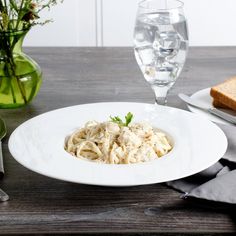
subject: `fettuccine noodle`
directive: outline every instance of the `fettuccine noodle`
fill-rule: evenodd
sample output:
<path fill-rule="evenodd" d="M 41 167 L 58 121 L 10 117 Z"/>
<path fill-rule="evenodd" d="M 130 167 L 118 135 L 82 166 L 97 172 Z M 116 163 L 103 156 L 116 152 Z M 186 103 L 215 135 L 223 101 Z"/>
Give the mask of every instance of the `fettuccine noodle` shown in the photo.
<path fill-rule="evenodd" d="M 145 162 L 159 158 L 168 153 L 173 148 L 164 133 L 153 129 L 152 126 L 146 123 L 135 123 L 128 126 L 122 126 L 110 121 L 101 123 L 94 121 L 88 121 L 84 127 L 74 132 L 66 141 L 65 150 L 74 156 L 83 159 L 99 162 L 110 164 L 124 164 Z"/>

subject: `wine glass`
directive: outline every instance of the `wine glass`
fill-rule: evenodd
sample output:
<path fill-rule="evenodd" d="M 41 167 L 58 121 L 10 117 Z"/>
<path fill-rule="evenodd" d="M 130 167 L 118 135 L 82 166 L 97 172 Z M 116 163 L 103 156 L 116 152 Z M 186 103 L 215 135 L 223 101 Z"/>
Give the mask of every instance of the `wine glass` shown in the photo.
<path fill-rule="evenodd" d="M 165 105 L 167 102 L 167 95 L 169 90 L 174 84 L 181 72 L 185 62 L 188 48 L 188 32 L 186 20 L 183 10 L 183 2 L 176 0 L 144 0 L 139 3 L 134 33 L 134 51 L 137 62 L 146 80 L 151 86 L 155 94 L 156 103 L 160 105 Z"/>

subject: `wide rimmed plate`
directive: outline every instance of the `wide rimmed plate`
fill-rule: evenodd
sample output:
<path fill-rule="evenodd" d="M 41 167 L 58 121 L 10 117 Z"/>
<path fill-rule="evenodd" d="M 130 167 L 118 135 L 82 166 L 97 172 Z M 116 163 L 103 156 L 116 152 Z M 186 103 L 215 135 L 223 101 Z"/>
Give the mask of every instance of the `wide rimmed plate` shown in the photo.
<path fill-rule="evenodd" d="M 96 103 L 69 107 L 45 113 L 27 121 L 18 127 L 12 134 L 9 141 L 9 148 L 12 155 L 19 163 L 31 170 L 47 176 L 62 180 L 78 183 L 107 186 L 131 186 L 158 183 L 177 179 L 191 175 L 203 170 L 217 162 L 225 153 L 227 146 L 227 140 L 222 130 L 211 122 L 192 113 L 174 108 L 141 103 Z M 166 132 L 172 139 L 174 143 L 174 148 L 170 153 L 156 160 L 144 163 L 124 165 L 113 165 L 97 163 L 78 159 L 67 153 L 64 149 L 64 142 L 67 135 L 72 133 L 75 129 L 84 125 L 88 120 L 106 121 L 110 116 L 118 115 L 123 117 L 128 112 L 133 112 L 136 122 L 142 121 L 146 121 Z"/>
<path fill-rule="evenodd" d="M 191 97 L 195 99 L 204 107 L 212 107 L 212 102 L 213 100 L 211 96 L 210 95 L 210 88 L 208 88 L 200 90 L 193 94 L 192 95 Z M 208 112 L 198 108 L 194 107 L 190 105 L 187 105 L 189 109 L 189 110 L 206 118 L 214 122 L 221 124 L 229 124 L 233 125 L 231 123 L 224 120 L 216 116 L 211 114 Z M 233 114 L 231 115 L 236 115 L 236 112 L 230 111 L 231 110 L 221 109 L 224 111 Z"/>

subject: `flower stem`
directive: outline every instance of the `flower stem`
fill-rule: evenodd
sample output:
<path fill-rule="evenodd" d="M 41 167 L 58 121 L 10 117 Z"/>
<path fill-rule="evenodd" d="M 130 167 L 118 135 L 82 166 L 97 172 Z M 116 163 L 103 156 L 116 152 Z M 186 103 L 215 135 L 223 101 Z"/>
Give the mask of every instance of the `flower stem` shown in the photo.
<path fill-rule="evenodd" d="M 12 84 L 10 81 L 10 87 L 13 100 L 13 103 L 16 103 L 17 102 L 16 99 L 15 93 L 13 87 L 12 88 Z"/>
<path fill-rule="evenodd" d="M 15 66 L 14 62 L 13 55 L 10 55 L 9 59 L 8 57 L 8 62 L 5 63 L 7 63 L 6 68 L 7 66 L 7 74 L 10 80 L 14 79 L 10 77 L 15 77 L 17 82 L 18 87 L 20 91 L 22 98 L 25 104 L 27 103 L 27 100 L 24 89 L 22 86 L 20 79 L 16 74 L 15 70 Z M 10 82 L 10 86 L 13 99 L 13 102 L 16 103 L 17 103 L 15 93 L 13 88 L 12 85 L 11 80 Z"/>
<path fill-rule="evenodd" d="M 11 63 L 10 63 L 12 74 L 12 76 L 16 78 L 17 84 L 20 91 L 22 97 L 25 104 L 27 103 L 27 100 L 24 89 L 21 83 L 20 78 L 16 75 L 15 70 L 15 66 L 14 61 Z M 14 90 L 13 92 L 13 96 L 15 96 L 14 94 Z"/>
<path fill-rule="evenodd" d="M 21 94 L 25 104 L 27 103 L 27 100 L 24 89 L 21 83 L 19 78 L 16 76 L 15 75 L 17 82 L 18 86 L 20 90 Z"/>
<path fill-rule="evenodd" d="M 18 25 L 19 27 L 20 21 L 21 21 L 23 16 L 22 15 L 22 11 L 25 0 L 21 0 L 20 8 L 19 9 L 17 21 L 16 25 L 15 30 L 18 30 Z"/>

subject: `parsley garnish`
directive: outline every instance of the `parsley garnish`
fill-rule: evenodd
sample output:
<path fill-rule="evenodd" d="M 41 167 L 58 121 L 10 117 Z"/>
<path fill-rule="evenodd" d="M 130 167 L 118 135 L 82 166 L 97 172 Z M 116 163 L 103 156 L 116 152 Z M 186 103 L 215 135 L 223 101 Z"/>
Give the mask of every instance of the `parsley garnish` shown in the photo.
<path fill-rule="evenodd" d="M 128 126 L 130 122 L 131 122 L 133 118 L 133 115 L 130 111 L 125 117 L 125 122 L 123 122 L 121 118 L 117 116 L 113 117 L 110 116 L 111 121 L 118 124 L 120 126 Z"/>

